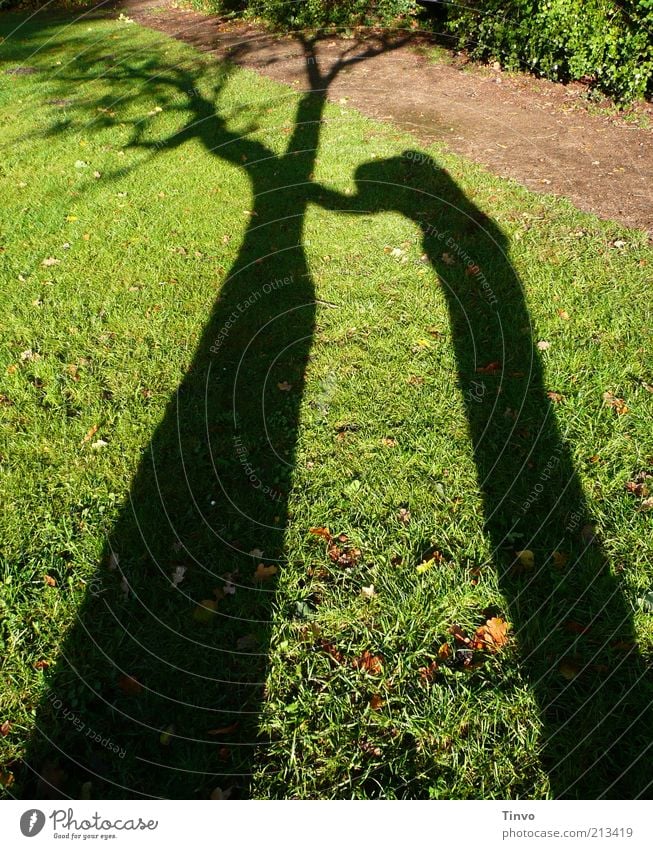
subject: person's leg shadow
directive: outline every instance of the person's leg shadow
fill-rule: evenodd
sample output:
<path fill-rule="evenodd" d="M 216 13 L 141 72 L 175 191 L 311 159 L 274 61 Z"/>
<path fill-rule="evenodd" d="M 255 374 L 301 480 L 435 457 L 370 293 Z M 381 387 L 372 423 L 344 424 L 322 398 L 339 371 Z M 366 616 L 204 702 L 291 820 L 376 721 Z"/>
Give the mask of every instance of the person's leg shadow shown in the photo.
<path fill-rule="evenodd" d="M 544 379 L 540 357 L 531 334 L 531 323 L 522 284 L 510 262 L 508 241 L 499 228 L 469 200 L 443 168 L 423 153 L 408 151 L 401 157 L 365 164 L 356 171 L 357 193 L 352 197 L 315 186 L 315 203 L 343 213 L 398 212 L 416 222 L 422 232 L 424 250 L 441 281 L 448 306 L 457 363 L 459 389 L 465 398 L 468 426 L 484 508 L 484 521 L 523 661 L 539 703 L 543 730 L 543 758 L 550 777 L 552 795 L 557 798 L 631 798 L 648 795 L 653 775 L 649 753 L 653 688 L 644 660 L 637 654 L 630 607 L 591 524 L 590 513 L 566 443 L 560 433 Z M 525 550 L 529 553 L 517 559 L 516 552 Z"/>

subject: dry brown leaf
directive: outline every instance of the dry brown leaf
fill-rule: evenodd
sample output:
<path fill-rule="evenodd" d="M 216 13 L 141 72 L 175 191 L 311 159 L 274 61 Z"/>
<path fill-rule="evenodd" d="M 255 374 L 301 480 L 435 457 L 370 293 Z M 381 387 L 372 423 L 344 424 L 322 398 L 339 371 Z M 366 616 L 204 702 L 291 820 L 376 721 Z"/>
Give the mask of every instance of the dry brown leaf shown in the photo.
<path fill-rule="evenodd" d="M 603 393 L 603 400 L 605 404 L 615 410 L 618 415 L 622 415 L 628 413 L 628 408 L 623 398 L 616 397 L 610 390 Z"/>
<path fill-rule="evenodd" d="M 320 643 L 321 648 L 326 652 L 329 657 L 337 663 L 340 664 L 344 663 L 345 659 L 344 655 L 331 643 L 325 640 L 321 640 Z"/>
<path fill-rule="evenodd" d="M 455 624 L 449 628 L 449 632 L 453 635 L 456 641 L 465 645 L 469 645 L 471 641 L 467 635 L 464 632 L 459 625 Z"/>
<path fill-rule="evenodd" d="M 434 680 L 435 676 L 439 669 L 437 662 L 434 659 L 428 666 L 422 667 L 418 669 L 418 673 L 421 679 L 426 683 L 432 682 Z"/>
<path fill-rule="evenodd" d="M 239 727 L 239 723 L 237 721 L 231 724 L 231 725 L 207 731 L 207 734 L 211 736 L 220 736 L 229 734 L 234 732 Z"/>
<path fill-rule="evenodd" d="M 439 660 L 444 661 L 450 659 L 451 655 L 451 649 L 448 643 L 443 643 L 439 648 L 437 654 Z"/>
<path fill-rule="evenodd" d="M 533 550 L 521 550 L 515 552 L 517 565 L 524 571 L 530 571 L 534 569 L 535 563 L 535 558 Z"/>
<path fill-rule="evenodd" d="M 292 388 L 292 383 L 291 385 L 288 381 L 278 382 L 277 386 L 279 390 L 285 392 L 289 392 Z"/>
<path fill-rule="evenodd" d="M 45 584 L 50 587 L 56 587 L 57 584 L 56 579 L 51 576 L 47 574 L 43 576 L 43 577 Z"/>
<path fill-rule="evenodd" d="M 482 367 L 475 368 L 476 373 L 483 374 L 494 374 L 501 370 L 501 363 L 498 361 L 493 361 Z"/>
<path fill-rule="evenodd" d="M 378 694 L 373 694 L 370 700 L 370 706 L 372 710 L 380 710 L 384 703 L 383 698 Z"/>
<path fill-rule="evenodd" d="M 12 772 L 8 770 L 0 769 L 0 785 L 6 789 L 10 788 L 14 784 L 15 778 Z"/>
<path fill-rule="evenodd" d="M 231 795 L 231 787 L 223 790 L 217 786 L 212 792 L 209 798 L 211 800 L 228 800 Z"/>
<path fill-rule="evenodd" d="M 11 724 L 9 720 L 5 720 L 0 726 L 0 735 L 5 738 L 9 733 L 11 729 Z"/>
<path fill-rule="evenodd" d="M 254 581 L 265 581 L 274 577 L 278 571 L 278 567 L 274 565 L 266 566 L 265 564 L 259 563 L 253 577 Z"/>
<path fill-rule="evenodd" d="M 100 426 L 96 424 L 89 429 L 86 434 L 83 438 L 82 443 L 86 443 L 86 442 L 90 441 L 97 432 Z"/>
<path fill-rule="evenodd" d="M 380 674 L 383 670 L 383 666 L 382 659 L 378 656 L 374 655 L 367 650 L 362 653 L 362 655 L 352 661 L 352 665 L 356 668 L 370 673 L 371 674 Z"/>
<path fill-rule="evenodd" d="M 568 556 L 566 553 L 558 551 L 554 551 L 552 555 L 553 564 L 556 569 L 561 569 L 565 567 L 568 561 Z"/>
<path fill-rule="evenodd" d="M 204 599 L 195 608 L 193 612 L 193 620 L 202 624 L 208 624 L 214 621 L 213 617 L 217 608 L 217 601 L 213 599 Z"/>
<path fill-rule="evenodd" d="M 560 393 L 555 391 L 547 391 L 546 396 L 554 403 L 560 403 L 564 400 L 564 396 Z"/>
<path fill-rule="evenodd" d="M 485 624 L 479 627 L 475 633 L 472 643 L 472 647 L 476 649 L 483 649 L 492 653 L 500 651 L 509 641 L 508 634 L 510 626 L 506 621 L 498 617 L 494 617 L 487 620 Z"/>
<path fill-rule="evenodd" d="M 332 538 L 331 534 L 327 527 L 314 527 L 309 529 L 309 533 L 314 535 L 319 536 L 330 542 Z"/>
<path fill-rule="evenodd" d="M 143 690 L 143 685 L 134 676 L 124 675 L 118 680 L 118 686 L 125 695 L 135 696 L 140 694 Z"/>
<path fill-rule="evenodd" d="M 164 746 L 169 746 L 174 735 L 175 729 L 173 724 L 167 726 L 165 730 L 160 734 L 160 744 Z"/>
<path fill-rule="evenodd" d="M 580 665 L 571 659 L 561 661 L 558 668 L 559 672 L 566 680 L 570 681 L 576 678 L 580 672 Z"/>

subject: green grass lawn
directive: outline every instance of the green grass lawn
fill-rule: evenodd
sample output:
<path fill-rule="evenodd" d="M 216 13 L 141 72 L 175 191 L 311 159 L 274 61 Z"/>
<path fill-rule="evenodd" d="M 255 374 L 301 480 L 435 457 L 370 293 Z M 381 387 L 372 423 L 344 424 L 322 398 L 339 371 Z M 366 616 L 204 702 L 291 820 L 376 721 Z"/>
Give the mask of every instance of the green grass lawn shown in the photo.
<path fill-rule="evenodd" d="M 630 797 L 649 794 L 653 617 L 653 495 L 651 249 L 644 234 L 580 213 L 565 201 L 530 193 L 436 147 L 418 152 L 413 138 L 315 94 L 303 95 L 114 16 L 106 20 L 0 17 L 0 102 L 1 445 L 0 778 L 8 795 L 51 797 L 467 798 Z M 478 631 L 491 618 L 511 625 L 495 646 Z"/>

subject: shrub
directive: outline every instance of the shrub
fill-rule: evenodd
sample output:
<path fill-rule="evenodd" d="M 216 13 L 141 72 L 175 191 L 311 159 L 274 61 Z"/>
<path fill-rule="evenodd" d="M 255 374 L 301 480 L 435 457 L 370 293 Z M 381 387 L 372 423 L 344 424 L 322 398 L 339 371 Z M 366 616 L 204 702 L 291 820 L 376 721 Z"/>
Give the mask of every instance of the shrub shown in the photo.
<path fill-rule="evenodd" d="M 316 27 L 332 25 L 369 24 L 376 23 L 387 24 L 395 22 L 400 18 L 415 14 L 418 9 L 416 0 L 250 0 L 246 5 L 249 14 L 265 18 L 275 24 L 296 27 Z"/>
<path fill-rule="evenodd" d="M 622 0 L 621 4 L 610 0 L 469 0 L 465 5 L 449 4 L 445 27 L 455 35 L 459 46 L 468 50 L 474 58 L 499 60 L 507 69 L 528 68 L 552 80 L 586 79 L 597 88 L 621 101 L 628 101 L 650 93 L 653 81 L 653 50 L 651 36 L 653 25 L 653 0 Z"/>

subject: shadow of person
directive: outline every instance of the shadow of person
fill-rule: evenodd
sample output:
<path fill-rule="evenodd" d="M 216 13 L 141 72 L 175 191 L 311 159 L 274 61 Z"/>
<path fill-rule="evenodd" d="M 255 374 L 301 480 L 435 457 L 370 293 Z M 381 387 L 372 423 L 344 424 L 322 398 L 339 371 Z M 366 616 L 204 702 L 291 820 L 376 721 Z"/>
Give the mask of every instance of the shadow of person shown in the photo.
<path fill-rule="evenodd" d="M 315 186 L 315 203 L 342 214 L 400 213 L 420 227 L 425 257 L 437 273 L 446 298 L 457 365 L 457 385 L 464 398 L 469 433 L 484 509 L 484 526 L 492 545 L 494 562 L 519 643 L 523 663 L 538 700 L 543 728 L 542 751 L 554 798 L 634 798 L 648 794 L 653 775 L 649 759 L 652 685 L 644 662 L 636 651 L 631 609 L 599 541 L 567 443 L 559 429 L 553 405 L 558 395 L 547 391 L 541 360 L 534 341 L 524 288 L 510 260 L 507 239 L 495 223 L 479 210 L 434 159 L 417 151 L 406 151 L 402 156 L 364 164 L 355 171 L 356 193 L 350 195 Z"/>
<path fill-rule="evenodd" d="M 192 363 L 167 407 L 136 472 L 128 499 L 109 537 L 99 570 L 64 644 L 56 668 L 48 675 L 48 691 L 39 708 L 35 733 L 24 760 L 23 797 L 105 797 L 207 798 L 215 788 L 234 797 L 247 796 L 259 741 L 258 718 L 265 685 L 275 582 L 284 558 L 284 540 L 305 368 L 314 329 L 315 295 L 303 245 L 304 216 L 312 194 L 311 177 L 318 150 L 321 121 L 329 85 L 341 69 L 387 48 L 382 39 L 350 58 L 342 56 L 322 74 L 311 39 L 302 38 L 310 87 L 300 98 L 286 147 L 280 153 L 249 134 L 232 132 L 213 100 L 201 94 L 194 74 L 179 67 L 152 72 L 148 65 L 123 63 L 104 76 L 133 84 L 133 92 L 120 101 L 134 105 L 150 83 L 177 111 L 191 111 L 184 127 L 162 141 L 148 141 L 141 121 L 134 126 L 132 144 L 155 155 L 198 140 L 208 154 L 243 170 L 250 183 L 249 226 L 194 353 Z M 216 97 L 229 71 L 223 66 Z M 76 81 L 61 74 L 62 86 Z"/>

